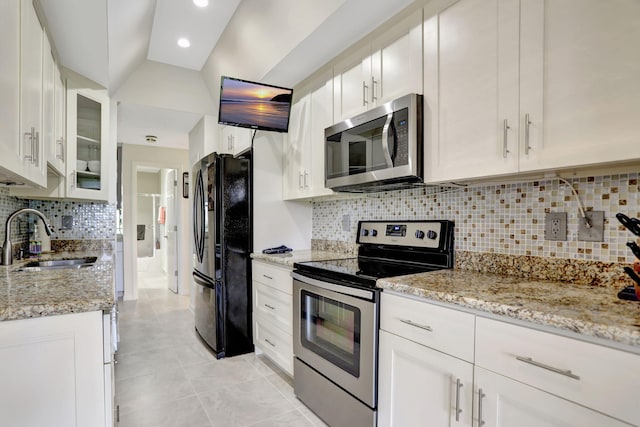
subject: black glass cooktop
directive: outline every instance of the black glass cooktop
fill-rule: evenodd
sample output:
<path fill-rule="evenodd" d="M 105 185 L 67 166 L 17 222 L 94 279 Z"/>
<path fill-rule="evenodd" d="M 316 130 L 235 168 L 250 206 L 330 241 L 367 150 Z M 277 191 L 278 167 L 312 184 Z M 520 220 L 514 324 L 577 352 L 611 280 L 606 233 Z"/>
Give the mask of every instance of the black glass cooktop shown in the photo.
<path fill-rule="evenodd" d="M 405 263 L 378 259 L 372 259 L 360 257 L 344 259 L 295 263 L 294 268 L 300 272 L 326 279 L 345 281 L 368 287 L 374 287 L 376 279 L 419 273 L 440 269 L 443 267 L 437 267 L 425 265 Z"/>

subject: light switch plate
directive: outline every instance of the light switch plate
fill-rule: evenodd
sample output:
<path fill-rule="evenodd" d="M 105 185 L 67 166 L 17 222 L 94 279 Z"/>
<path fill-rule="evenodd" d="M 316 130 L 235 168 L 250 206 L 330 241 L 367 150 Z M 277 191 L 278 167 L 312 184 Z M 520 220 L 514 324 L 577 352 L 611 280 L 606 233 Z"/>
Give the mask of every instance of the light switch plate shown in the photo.
<path fill-rule="evenodd" d="M 604 242 L 604 211 L 586 211 L 585 215 L 591 225 L 590 229 L 587 227 L 585 222 L 581 215 L 578 216 L 578 241 Z"/>
<path fill-rule="evenodd" d="M 64 230 L 69 230 L 73 229 L 73 216 L 69 215 L 63 215 L 62 218 L 62 225 L 61 229 Z"/>
<path fill-rule="evenodd" d="M 350 231 L 351 224 L 350 223 L 350 215 L 347 214 L 342 216 L 342 231 Z"/>

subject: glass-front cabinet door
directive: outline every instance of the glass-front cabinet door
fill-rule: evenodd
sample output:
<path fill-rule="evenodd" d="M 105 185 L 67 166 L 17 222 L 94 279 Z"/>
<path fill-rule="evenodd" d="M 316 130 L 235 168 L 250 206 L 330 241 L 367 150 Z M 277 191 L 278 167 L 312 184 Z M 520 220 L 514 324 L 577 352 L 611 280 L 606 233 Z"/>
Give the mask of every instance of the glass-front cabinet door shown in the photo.
<path fill-rule="evenodd" d="M 68 90 L 67 99 L 68 108 L 67 113 L 68 149 L 67 166 L 67 196 L 74 198 L 107 200 L 108 196 L 107 189 L 108 185 L 107 180 L 110 157 L 106 151 L 109 146 L 108 140 L 109 118 L 109 98 L 105 91 L 82 89 Z"/>

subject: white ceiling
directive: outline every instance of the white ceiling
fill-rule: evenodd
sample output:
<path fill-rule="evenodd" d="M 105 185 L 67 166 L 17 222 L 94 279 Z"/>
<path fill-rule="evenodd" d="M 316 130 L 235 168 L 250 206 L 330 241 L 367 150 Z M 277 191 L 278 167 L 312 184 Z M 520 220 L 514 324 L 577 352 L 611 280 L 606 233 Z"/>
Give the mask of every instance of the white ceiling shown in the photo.
<path fill-rule="evenodd" d="M 211 0 L 207 8 L 198 8 L 189 0 L 35 0 L 41 4 L 45 22 L 63 66 L 82 75 L 104 87 L 113 95 L 145 61 L 154 61 L 191 70 L 201 71 L 211 52 L 241 3 L 253 0 Z M 293 86 L 331 58 L 414 0 L 342 0 L 342 6 L 326 21 L 313 23 L 309 28 L 316 28 L 315 32 L 304 40 L 264 76 L 266 81 L 276 81 L 286 86 Z M 158 142 L 153 145 L 188 149 L 188 133 L 202 115 L 158 108 L 122 101 L 118 108 L 118 142 L 148 145 L 143 135 L 153 134 L 158 136 Z M 271 0 L 270 7 L 283 7 L 283 25 L 287 25 L 287 2 L 297 2 L 301 0 Z M 177 46 L 178 37 L 189 37 L 192 46 L 186 50 Z"/>
<path fill-rule="evenodd" d="M 241 0 L 211 0 L 208 6 L 202 8 L 195 5 L 192 1 L 186 0 L 179 1 L 173 0 L 156 0 L 156 5 L 147 58 L 151 60 L 200 71 Z M 182 37 L 187 37 L 191 42 L 191 46 L 187 48 L 178 47 L 177 40 Z"/>
<path fill-rule="evenodd" d="M 171 148 L 188 148 L 188 133 L 201 118 L 200 114 L 164 109 L 140 105 L 128 104 L 120 104 L 118 110 L 118 141 L 123 143 Z M 153 144 L 146 141 L 146 135 L 153 135 L 157 137 L 157 141 Z"/>

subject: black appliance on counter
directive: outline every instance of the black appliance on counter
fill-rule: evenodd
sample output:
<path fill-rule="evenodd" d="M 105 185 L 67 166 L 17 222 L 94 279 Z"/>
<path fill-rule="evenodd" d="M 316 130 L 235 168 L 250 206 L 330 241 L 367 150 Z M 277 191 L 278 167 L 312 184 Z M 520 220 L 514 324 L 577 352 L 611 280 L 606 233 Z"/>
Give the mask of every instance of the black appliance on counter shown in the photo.
<path fill-rule="evenodd" d="M 376 279 L 452 268 L 454 261 L 454 223 L 450 221 L 359 221 L 357 241 L 360 245 L 357 258 L 295 263 L 293 274 L 293 305 L 294 391 L 297 397 L 322 419 L 333 427 L 375 426 L 377 422 L 377 364 L 380 290 L 375 287 Z"/>
<path fill-rule="evenodd" d="M 244 158 L 235 158 L 230 155 L 214 153 L 201 160 L 194 168 L 193 180 L 194 184 L 193 215 L 195 263 L 193 272 L 195 297 L 195 329 L 218 358 L 246 353 L 253 351 L 251 305 L 251 270 L 250 255 L 252 248 L 251 166 L 250 153 Z"/>

